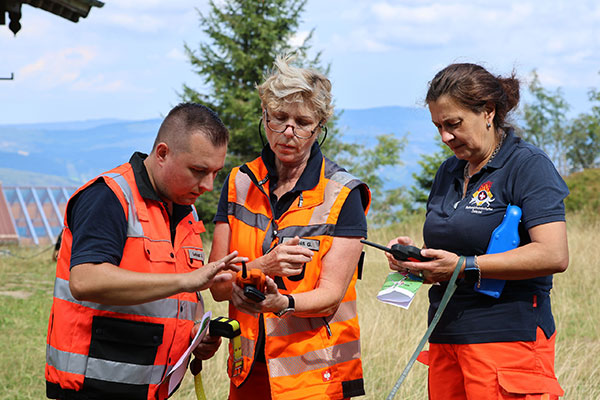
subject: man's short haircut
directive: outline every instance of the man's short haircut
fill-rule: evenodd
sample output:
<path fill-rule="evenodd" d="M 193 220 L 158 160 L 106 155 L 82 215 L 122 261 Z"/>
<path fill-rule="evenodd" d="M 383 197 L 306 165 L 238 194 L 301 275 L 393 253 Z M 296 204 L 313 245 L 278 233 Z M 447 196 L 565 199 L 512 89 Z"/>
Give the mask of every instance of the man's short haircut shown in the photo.
<path fill-rule="evenodd" d="M 168 114 L 160 126 L 157 136 L 153 145 L 153 151 L 160 142 L 165 142 L 172 149 L 176 151 L 180 151 L 185 149 L 190 135 L 196 133 L 200 132 L 208 138 L 214 147 L 220 147 L 228 144 L 229 136 L 229 132 L 217 114 L 210 108 L 198 103 L 187 102 L 178 104 Z"/>

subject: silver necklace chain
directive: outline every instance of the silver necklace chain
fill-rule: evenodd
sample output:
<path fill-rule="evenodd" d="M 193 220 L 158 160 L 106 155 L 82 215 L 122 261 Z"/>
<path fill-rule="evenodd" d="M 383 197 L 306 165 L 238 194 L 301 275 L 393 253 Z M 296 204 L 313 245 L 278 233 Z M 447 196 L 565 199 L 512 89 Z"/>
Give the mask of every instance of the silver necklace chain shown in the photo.
<path fill-rule="evenodd" d="M 488 160 L 484 166 L 485 167 L 486 166 L 492 161 L 499 151 L 501 147 L 506 136 L 506 133 L 503 132 L 501 137 L 491 156 Z M 467 162 L 464 169 L 463 175 L 465 180 L 470 180 L 478 171 L 471 175 L 468 174 L 469 164 L 468 160 Z"/>

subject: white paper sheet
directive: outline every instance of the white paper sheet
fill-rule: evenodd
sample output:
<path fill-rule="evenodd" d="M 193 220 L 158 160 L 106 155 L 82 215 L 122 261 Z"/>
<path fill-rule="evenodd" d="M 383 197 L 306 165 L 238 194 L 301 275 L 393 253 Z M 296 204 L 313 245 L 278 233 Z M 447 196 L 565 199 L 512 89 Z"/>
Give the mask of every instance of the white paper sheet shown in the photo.
<path fill-rule="evenodd" d="M 192 352 L 197 346 L 208 331 L 209 324 L 212 314 L 210 311 L 205 313 L 200 324 L 200 328 L 189 346 L 170 371 L 165 377 L 161 383 L 169 379 L 169 396 L 172 394 L 182 380 L 185 374 L 190 357 Z"/>

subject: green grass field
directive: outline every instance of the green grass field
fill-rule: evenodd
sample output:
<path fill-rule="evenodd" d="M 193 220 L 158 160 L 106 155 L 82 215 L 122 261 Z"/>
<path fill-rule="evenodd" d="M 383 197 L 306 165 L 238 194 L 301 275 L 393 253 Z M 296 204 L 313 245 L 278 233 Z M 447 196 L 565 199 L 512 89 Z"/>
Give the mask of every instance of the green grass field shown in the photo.
<path fill-rule="evenodd" d="M 45 399 L 44 365 L 46 332 L 53 288 L 54 270 L 50 249 L 0 246 L 0 399 Z M 564 399 L 580 400 L 600 399 L 600 308 L 596 297 L 600 284 L 600 220 L 599 216 L 568 215 L 570 261 L 569 269 L 563 274 L 556 276 L 552 297 L 554 313 L 558 325 L 556 368 L 560 383 L 566 392 Z M 368 249 L 362 281 L 358 283 L 359 306 L 366 391 L 365 399 L 385 399 L 426 329 L 427 288 L 421 288 L 408 311 L 378 302 L 375 297 L 388 271 L 385 257 L 377 250 Z M 226 349 L 223 345 L 214 358 L 205 363 L 202 375 L 207 399 L 223 400 L 227 398 L 228 380 L 225 370 Z M 397 399 L 426 399 L 426 368 L 417 362 L 397 395 Z M 420 237 L 421 221 L 371 232 L 370 240 L 386 244 L 389 238 L 402 234 Z M 179 400 L 195 398 L 192 381 L 188 373 L 181 388 L 172 398 Z M 213 316 L 226 315 L 226 304 L 212 302 L 207 291 L 207 308 L 213 312 Z"/>

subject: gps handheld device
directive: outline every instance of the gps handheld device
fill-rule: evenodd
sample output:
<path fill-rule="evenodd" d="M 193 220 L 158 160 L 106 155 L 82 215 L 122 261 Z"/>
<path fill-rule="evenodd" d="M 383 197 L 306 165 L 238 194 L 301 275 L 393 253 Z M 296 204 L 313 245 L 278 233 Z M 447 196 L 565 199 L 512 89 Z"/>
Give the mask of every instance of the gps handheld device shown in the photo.
<path fill-rule="evenodd" d="M 365 240 L 359 240 L 365 244 L 379 249 L 387 252 L 391 254 L 396 260 L 403 261 L 412 261 L 416 262 L 429 261 L 433 259 L 421 255 L 421 249 L 414 246 L 405 245 L 399 244 L 394 244 L 391 248 L 375 243 Z"/>
<path fill-rule="evenodd" d="M 252 269 L 248 272 L 246 264 L 243 260 L 242 263 L 242 270 L 237 273 L 236 279 L 236 283 L 243 288 L 245 296 L 257 303 L 262 302 L 265 298 L 264 292 L 266 288 L 266 278 L 263 272 L 258 269 Z"/>

